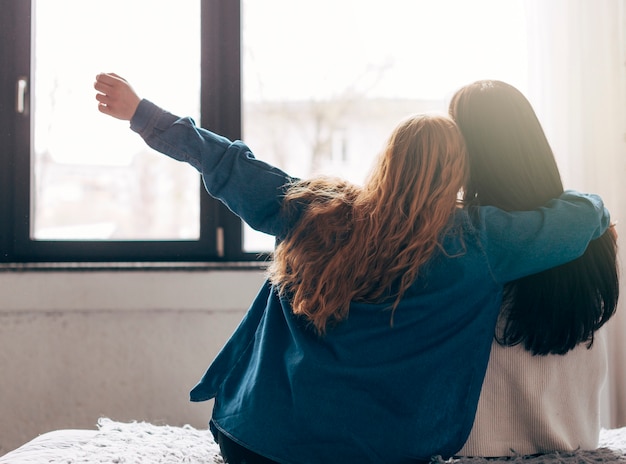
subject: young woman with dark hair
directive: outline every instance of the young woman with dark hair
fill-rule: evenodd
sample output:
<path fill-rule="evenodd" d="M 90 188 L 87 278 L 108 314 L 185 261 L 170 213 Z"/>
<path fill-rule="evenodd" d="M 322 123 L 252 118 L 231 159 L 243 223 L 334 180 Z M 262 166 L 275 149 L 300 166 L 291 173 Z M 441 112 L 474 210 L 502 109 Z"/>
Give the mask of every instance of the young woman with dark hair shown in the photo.
<path fill-rule="evenodd" d="M 473 431 L 461 453 L 465 455 L 493 456 L 540 453 L 557 450 L 590 449 L 597 447 L 600 428 L 599 407 L 600 389 L 606 375 L 606 349 L 600 329 L 615 313 L 619 292 L 616 235 L 613 226 L 599 238 L 591 242 L 583 256 L 566 264 L 505 284 L 502 308 Z M 527 98 L 514 87 L 503 82 L 486 80 L 470 84 L 455 92 L 448 110 L 465 137 L 469 159 L 469 178 L 464 190 L 466 204 L 494 206 L 509 211 L 533 209 L 563 192 L 563 186 L 555 158 L 537 116 Z"/>
<path fill-rule="evenodd" d="M 434 454 L 448 457 L 460 449 L 470 430 L 489 354 L 504 283 L 580 257 L 590 240 L 601 235 L 609 224 L 608 213 L 597 196 L 565 192 L 533 211 L 509 213 L 489 206 L 469 210 L 458 207 L 457 194 L 466 181 L 466 159 L 464 140 L 451 118 L 425 115 L 411 117 L 397 126 L 363 187 L 329 178 L 297 179 L 257 159 L 242 141 L 232 141 L 195 125 L 191 119 L 177 117 L 138 97 L 126 81 L 113 74 L 101 74 L 95 84 L 100 111 L 129 122 L 150 146 L 177 160 L 188 162 L 202 174 L 206 190 L 255 229 L 276 236 L 278 241 L 268 278 L 243 320 L 191 393 L 192 401 L 215 400 L 210 426 L 227 462 L 234 464 L 246 462 L 399 464 L 429 461 Z"/>

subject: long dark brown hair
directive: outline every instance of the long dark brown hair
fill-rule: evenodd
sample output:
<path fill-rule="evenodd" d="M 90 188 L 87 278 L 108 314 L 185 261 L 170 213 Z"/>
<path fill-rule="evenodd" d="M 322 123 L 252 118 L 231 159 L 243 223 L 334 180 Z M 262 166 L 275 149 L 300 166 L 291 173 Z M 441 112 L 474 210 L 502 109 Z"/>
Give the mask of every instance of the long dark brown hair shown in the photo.
<path fill-rule="evenodd" d="M 512 86 L 503 82 L 486 80 L 470 84 L 456 92 L 449 105 L 450 115 L 457 123 L 466 141 L 469 159 L 469 178 L 464 191 L 466 204 L 492 205 L 507 210 L 526 210 L 536 208 L 563 192 L 562 180 L 551 148 L 532 106 L 522 93 Z M 616 309 L 619 293 L 616 235 L 611 227 L 604 235 L 590 243 L 583 256 L 567 264 L 510 283 L 505 286 L 502 316 L 504 324 L 495 338 L 503 345 L 521 344 L 533 354 L 564 354 L 583 341 L 592 344 L 594 332 L 610 319 Z"/>
<path fill-rule="evenodd" d="M 405 291 L 415 280 L 418 270 L 429 258 L 439 243 L 439 239 L 457 205 L 457 194 L 466 181 L 466 153 L 462 136 L 451 118 L 435 115 L 420 115 L 406 119 L 395 129 L 363 187 L 333 178 L 318 178 L 299 182 L 288 190 L 285 200 L 286 208 L 295 203 L 308 205 L 294 230 L 277 246 L 269 272 L 270 279 L 291 301 L 294 313 L 305 316 L 321 335 L 331 325 L 347 318 L 351 301 L 382 302 L 390 298 L 390 307 L 394 309 Z"/>

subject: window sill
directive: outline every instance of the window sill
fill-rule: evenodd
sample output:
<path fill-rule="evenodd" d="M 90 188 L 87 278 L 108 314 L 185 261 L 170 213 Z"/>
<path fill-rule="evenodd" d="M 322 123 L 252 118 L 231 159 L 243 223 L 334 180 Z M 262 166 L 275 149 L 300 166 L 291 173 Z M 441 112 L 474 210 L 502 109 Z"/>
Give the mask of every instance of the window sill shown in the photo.
<path fill-rule="evenodd" d="M 193 271 L 204 271 L 265 270 L 268 263 L 255 261 L 247 261 L 245 262 L 110 262 L 86 262 L 32 263 L 0 263 L 0 272 L 45 272 L 49 271 L 56 272 L 85 272 L 106 271 L 108 272 L 119 271 L 127 272 L 132 271 L 144 272 L 157 271 L 182 271 L 186 272 Z"/>
<path fill-rule="evenodd" d="M 0 294 L 4 295 L 0 302 L 0 313 L 31 312 L 64 313 L 68 312 L 115 311 L 166 311 L 241 312 L 248 308 L 267 276 L 260 263 L 79 263 L 30 264 L 0 265 Z"/>

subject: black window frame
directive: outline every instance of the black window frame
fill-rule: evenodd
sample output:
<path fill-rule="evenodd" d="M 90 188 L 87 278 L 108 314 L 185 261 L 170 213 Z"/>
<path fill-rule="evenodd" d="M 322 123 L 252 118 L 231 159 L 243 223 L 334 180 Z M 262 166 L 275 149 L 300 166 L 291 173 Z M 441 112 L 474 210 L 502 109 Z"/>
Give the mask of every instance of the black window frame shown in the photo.
<path fill-rule="evenodd" d="M 29 83 L 31 74 L 31 1 L 17 0 L 3 0 L 0 20 L 0 263 L 107 262 L 218 262 L 265 261 L 268 253 L 248 253 L 243 251 L 243 234 L 241 221 L 220 202 L 210 197 L 200 185 L 200 236 L 198 240 L 135 240 L 129 241 L 79 240 L 32 240 L 31 235 L 31 129 L 28 90 L 26 94 L 26 111 L 23 115 L 16 111 L 17 87 L 18 80 L 26 76 Z M 241 138 L 241 5 L 239 1 L 221 0 L 201 0 L 201 116 L 199 124 L 234 140 Z"/>

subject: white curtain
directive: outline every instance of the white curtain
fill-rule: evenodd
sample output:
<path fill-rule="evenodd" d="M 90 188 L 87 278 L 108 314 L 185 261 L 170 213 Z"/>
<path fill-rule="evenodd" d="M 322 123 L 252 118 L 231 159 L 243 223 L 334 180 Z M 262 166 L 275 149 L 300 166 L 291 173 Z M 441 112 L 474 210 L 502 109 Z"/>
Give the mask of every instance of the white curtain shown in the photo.
<path fill-rule="evenodd" d="M 571 188 L 600 194 L 611 211 L 613 220 L 618 224 L 622 276 L 626 276 L 626 0 L 525 0 L 529 41 L 529 64 L 530 68 L 528 96 L 537 112 L 557 157 L 566 188 Z M 621 278 L 621 299 L 617 314 L 607 325 L 609 340 L 609 377 L 604 396 L 603 427 L 626 427 L 626 286 Z"/>

